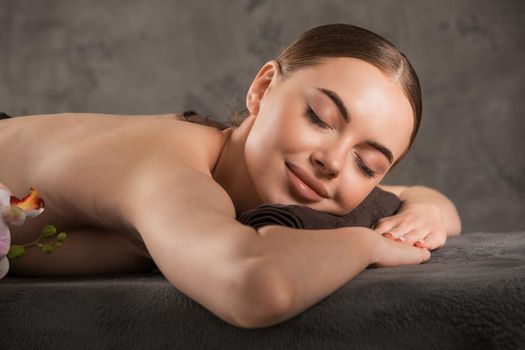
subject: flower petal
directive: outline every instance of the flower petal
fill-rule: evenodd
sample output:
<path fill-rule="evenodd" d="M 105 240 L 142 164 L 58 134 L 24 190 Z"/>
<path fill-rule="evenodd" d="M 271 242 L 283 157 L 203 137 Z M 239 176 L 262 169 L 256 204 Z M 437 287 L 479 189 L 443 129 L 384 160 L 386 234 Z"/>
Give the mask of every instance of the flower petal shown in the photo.
<path fill-rule="evenodd" d="M 9 206 L 0 208 L 0 218 L 10 223 L 15 225 L 20 226 L 24 223 L 26 218 L 26 214 L 22 209 L 15 205 L 11 205 Z"/>
<path fill-rule="evenodd" d="M 23 198 L 21 200 L 14 196 L 11 196 L 10 200 L 10 204 L 17 206 L 26 212 L 33 210 L 38 210 L 44 207 L 45 205 L 44 201 L 40 198 L 37 190 L 31 187 L 31 193 Z"/>
<path fill-rule="evenodd" d="M 2 258 L 4 259 L 0 259 L 0 279 L 4 278 L 7 274 L 9 270 L 9 261 L 7 257 Z"/>
<path fill-rule="evenodd" d="M 37 210 L 30 210 L 25 212 L 25 216 L 28 217 L 35 217 L 41 214 L 44 210 L 44 208 L 41 208 Z"/>
<path fill-rule="evenodd" d="M 7 206 L 10 204 L 10 195 L 11 197 L 9 190 L 6 190 L 8 189 L 2 187 L 1 189 L 0 187 L 0 207 Z"/>
<path fill-rule="evenodd" d="M 7 255 L 11 242 L 10 230 L 9 229 L 5 223 L 0 218 L 0 259 Z"/>

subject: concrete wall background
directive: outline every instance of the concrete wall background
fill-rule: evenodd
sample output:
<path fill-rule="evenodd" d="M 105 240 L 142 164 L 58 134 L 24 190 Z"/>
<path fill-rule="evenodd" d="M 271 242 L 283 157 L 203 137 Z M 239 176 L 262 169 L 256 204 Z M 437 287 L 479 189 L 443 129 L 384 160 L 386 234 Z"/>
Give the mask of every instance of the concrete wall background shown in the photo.
<path fill-rule="evenodd" d="M 425 185 L 438 189 L 454 201 L 463 219 L 463 232 L 486 231 L 513 231 L 525 229 L 525 97 L 525 2 L 519 0 L 407 1 L 378 0 L 374 1 L 262 1 L 169 1 L 109 0 L 87 1 L 52 0 L 46 1 L 0 0 L 0 110 L 15 116 L 62 112 L 94 112 L 124 114 L 157 114 L 193 109 L 225 121 L 229 113 L 229 104 L 238 105 L 243 103 L 246 91 L 259 68 L 304 31 L 321 24 L 343 22 L 362 26 L 376 32 L 391 41 L 409 57 L 422 83 L 424 103 L 423 121 L 412 149 L 402 163 L 384 180 L 386 184 Z"/>

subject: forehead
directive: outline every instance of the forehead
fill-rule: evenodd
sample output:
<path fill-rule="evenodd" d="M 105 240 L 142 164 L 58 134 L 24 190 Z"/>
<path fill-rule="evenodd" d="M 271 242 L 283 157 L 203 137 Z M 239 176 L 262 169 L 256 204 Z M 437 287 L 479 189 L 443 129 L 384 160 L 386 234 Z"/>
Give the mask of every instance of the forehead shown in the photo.
<path fill-rule="evenodd" d="M 317 65 L 306 67 L 295 72 L 292 77 L 294 88 L 300 89 L 311 103 L 315 103 L 317 107 L 324 110 L 324 114 L 336 116 L 338 120 L 339 110 L 329 97 L 318 90 L 320 88 L 331 90 L 337 94 L 347 108 L 353 130 L 358 129 L 371 140 L 380 142 L 390 148 L 394 154 L 394 159 L 398 158 L 408 145 L 413 128 L 414 118 L 411 105 L 400 83 L 371 64 L 359 59 L 345 57 L 343 58 L 330 58 Z"/>

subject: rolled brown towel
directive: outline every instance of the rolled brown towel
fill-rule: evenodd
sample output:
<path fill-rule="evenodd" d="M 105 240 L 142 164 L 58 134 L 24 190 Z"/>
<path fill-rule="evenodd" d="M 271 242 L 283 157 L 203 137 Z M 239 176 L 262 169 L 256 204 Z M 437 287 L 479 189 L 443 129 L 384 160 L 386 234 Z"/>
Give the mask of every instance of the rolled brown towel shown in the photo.
<path fill-rule="evenodd" d="M 367 197 L 355 208 L 347 214 L 340 216 L 299 205 L 267 204 L 260 205 L 254 209 L 246 211 L 239 216 L 237 220 L 246 225 L 253 227 L 257 229 L 267 225 L 278 225 L 304 229 L 325 229 L 356 226 L 372 228 L 375 223 L 381 218 L 394 215 L 399 209 L 402 203 L 400 199 L 394 194 L 375 187 Z"/>

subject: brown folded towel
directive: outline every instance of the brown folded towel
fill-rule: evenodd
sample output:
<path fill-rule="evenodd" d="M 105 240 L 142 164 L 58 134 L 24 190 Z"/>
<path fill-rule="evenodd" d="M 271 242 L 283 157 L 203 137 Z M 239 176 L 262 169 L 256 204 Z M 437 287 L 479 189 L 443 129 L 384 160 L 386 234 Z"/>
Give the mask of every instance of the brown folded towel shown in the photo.
<path fill-rule="evenodd" d="M 367 197 L 355 208 L 347 214 L 340 216 L 310 208 L 305 206 L 276 204 L 263 204 L 253 209 L 246 211 L 239 216 L 237 220 L 246 225 L 253 227 L 257 229 L 267 225 L 278 225 L 304 229 L 326 229 L 355 226 L 372 228 L 375 223 L 381 218 L 394 215 L 398 210 L 402 203 L 398 197 L 394 194 L 375 187 Z"/>

